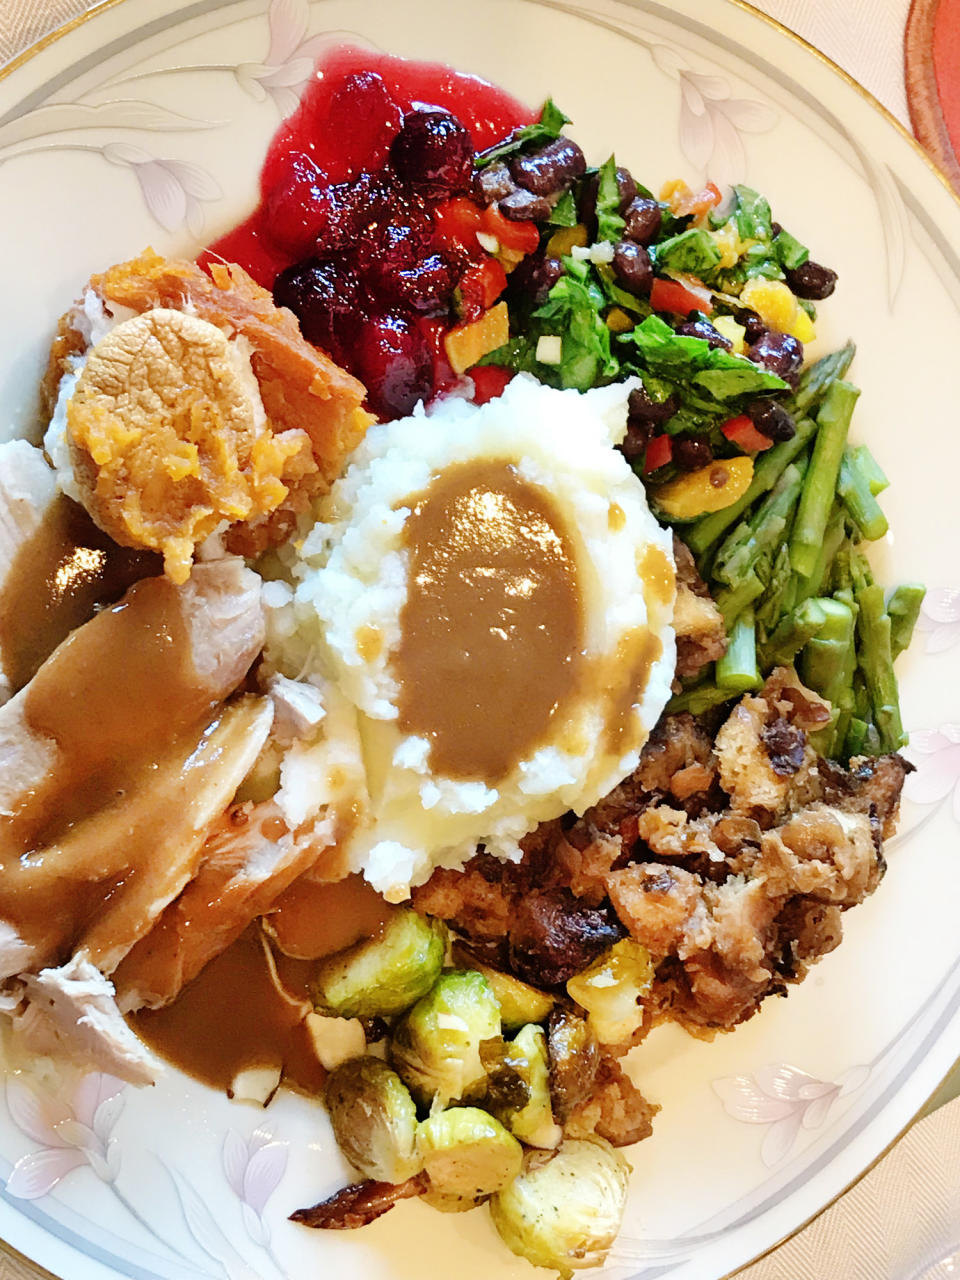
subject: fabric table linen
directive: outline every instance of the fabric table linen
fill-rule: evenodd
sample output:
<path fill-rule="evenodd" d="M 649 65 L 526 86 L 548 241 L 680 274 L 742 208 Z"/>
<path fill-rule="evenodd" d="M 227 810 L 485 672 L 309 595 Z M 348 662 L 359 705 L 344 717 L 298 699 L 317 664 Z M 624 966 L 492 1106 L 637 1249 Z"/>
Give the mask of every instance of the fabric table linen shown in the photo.
<path fill-rule="evenodd" d="M 799 1233 L 739 1274 L 742 1280 L 943 1280 L 960 1272 L 951 1262 L 952 1250 L 960 1250 L 960 1096 L 960 1069 L 955 1069 L 919 1120 L 861 1181 Z M 903 70 L 903 42 L 911 0 L 862 0 L 854 6 L 834 0 L 759 0 L 756 7 L 800 35 L 863 85 L 908 129 L 910 122 Z M 93 5 L 86 0 L 0 0 L 0 68 Z M 0 1280 L 55 1280 L 51 1275 L 0 1242 Z"/>

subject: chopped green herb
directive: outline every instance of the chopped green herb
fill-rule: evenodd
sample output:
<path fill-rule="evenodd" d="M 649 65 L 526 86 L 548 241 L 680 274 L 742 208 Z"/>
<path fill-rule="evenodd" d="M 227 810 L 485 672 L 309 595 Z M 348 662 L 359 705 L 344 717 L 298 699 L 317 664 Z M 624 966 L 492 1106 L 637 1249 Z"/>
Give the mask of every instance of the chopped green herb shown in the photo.
<path fill-rule="evenodd" d="M 624 218 L 619 213 L 620 194 L 616 176 L 616 165 L 615 158 L 612 154 L 599 170 L 596 209 L 598 227 L 597 234 L 598 241 L 618 241 L 625 226 Z"/>
<path fill-rule="evenodd" d="M 483 167 L 495 161 L 502 160 L 534 145 L 553 141 L 559 136 L 565 124 L 570 123 L 570 119 L 548 98 L 544 104 L 538 121 L 515 130 L 507 139 L 478 154 L 474 161 L 476 167 Z"/>

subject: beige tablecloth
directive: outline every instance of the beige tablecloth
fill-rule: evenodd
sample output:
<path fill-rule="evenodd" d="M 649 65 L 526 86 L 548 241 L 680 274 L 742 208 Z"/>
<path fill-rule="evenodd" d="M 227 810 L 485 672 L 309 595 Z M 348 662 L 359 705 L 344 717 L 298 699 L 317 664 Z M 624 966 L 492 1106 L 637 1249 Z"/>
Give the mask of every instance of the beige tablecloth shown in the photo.
<path fill-rule="evenodd" d="M 859 1184 L 795 1238 L 740 1274 L 744 1280 L 912 1280 L 960 1241 L 960 1063 L 928 1105 L 927 1114 Z M 870 90 L 893 114 L 909 127 L 903 72 L 903 32 L 910 0 L 758 0 L 757 7 L 804 37 Z M 93 6 L 88 0 L 0 0 L 0 68 L 51 31 Z M 0 1242 L 0 1280 L 55 1280 Z M 931 1273 L 931 1280 L 959 1274 L 949 1263 Z"/>

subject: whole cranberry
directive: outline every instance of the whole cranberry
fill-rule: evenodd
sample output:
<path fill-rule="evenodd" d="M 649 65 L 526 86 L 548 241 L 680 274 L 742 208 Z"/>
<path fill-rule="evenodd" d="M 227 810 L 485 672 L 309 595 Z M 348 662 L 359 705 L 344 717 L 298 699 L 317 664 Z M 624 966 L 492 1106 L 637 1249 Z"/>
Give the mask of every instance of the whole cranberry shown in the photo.
<path fill-rule="evenodd" d="M 307 250 L 322 233 L 329 219 L 332 200 L 325 176 L 310 156 L 302 152 L 295 152 L 289 156 L 285 178 L 269 192 L 266 203 L 266 227 L 271 240 L 281 248 L 292 253 L 300 254 Z"/>
<path fill-rule="evenodd" d="M 355 370 L 367 387 L 367 398 L 372 409 L 384 420 L 407 416 L 419 400 L 428 399 L 432 391 L 432 353 L 426 337 L 408 315 L 398 312 L 373 317 L 362 327 L 354 353 Z"/>
<path fill-rule="evenodd" d="M 288 307 L 298 317 L 304 337 L 342 362 L 358 333 L 362 321 L 361 298 L 357 279 L 346 264 L 338 260 L 321 260 L 314 258 L 295 264 L 278 274 L 273 287 L 273 296 L 277 305 Z"/>
<path fill-rule="evenodd" d="M 404 182 L 429 199 L 441 199 L 469 191 L 472 183 L 474 148 L 469 132 L 456 117 L 439 109 L 429 108 L 408 113 L 390 148 L 390 165 Z"/>
<path fill-rule="evenodd" d="M 383 283 L 401 303 L 420 314 L 438 318 L 448 312 L 457 276 L 456 268 L 440 254 L 432 253 L 411 267 L 394 272 Z"/>
<path fill-rule="evenodd" d="M 330 162 L 338 167 L 331 173 L 331 180 L 338 182 L 350 180 L 363 171 L 377 170 L 385 161 L 391 144 L 401 125 L 402 113 L 381 76 L 372 70 L 362 70 L 347 76 L 332 97 L 322 128 L 337 140 L 335 158 Z"/>

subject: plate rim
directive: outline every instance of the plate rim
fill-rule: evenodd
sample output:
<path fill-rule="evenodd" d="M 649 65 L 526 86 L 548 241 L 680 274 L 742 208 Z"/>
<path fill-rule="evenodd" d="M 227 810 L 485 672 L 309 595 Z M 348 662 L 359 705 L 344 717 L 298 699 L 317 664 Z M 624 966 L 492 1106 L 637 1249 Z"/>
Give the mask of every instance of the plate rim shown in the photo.
<path fill-rule="evenodd" d="M 769 27 L 812 56 L 857 94 L 909 147 L 940 184 L 960 213 L 960 193 L 939 163 L 897 116 L 866 87 L 832 58 L 786 24 L 747 0 L 720 0 L 723 5 L 745 13 Z M 959 1057 L 936 1082 L 916 1110 L 880 1151 L 855 1175 L 816 1210 L 764 1249 L 733 1269 L 717 1276 L 713 1280 L 730 1280 L 772 1255 L 783 1245 L 794 1238 L 830 1209 L 891 1153 L 908 1131 L 923 1117 L 930 1102 L 953 1072 L 960 1067 Z M 47 49 L 91 21 L 124 5 L 133 10 L 141 0 L 98 0 L 65 22 L 60 23 L 32 42 L 0 68 L 0 84 Z M 48 1239 L 61 1251 L 76 1252 L 76 1246 L 51 1236 L 43 1227 L 20 1213 L 27 1237 L 39 1232 L 41 1240 Z M 46 1266 L 0 1235 L 0 1243 L 15 1251 L 32 1266 L 48 1270 Z M 643 10 L 643 0 L 619 0 L 630 8 Z M 84 1253 L 84 1261 L 100 1268 L 106 1264 Z M 567 4 L 580 8 L 579 0 L 567 0 Z"/>

